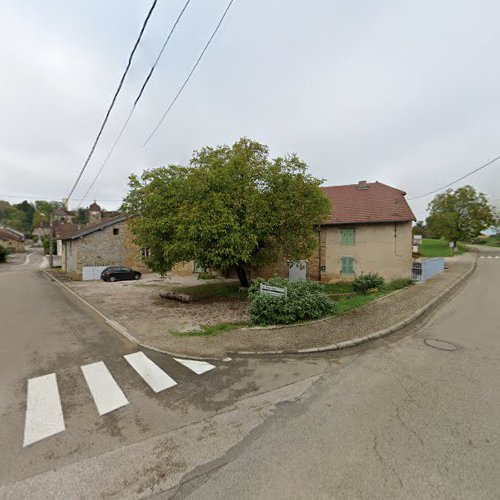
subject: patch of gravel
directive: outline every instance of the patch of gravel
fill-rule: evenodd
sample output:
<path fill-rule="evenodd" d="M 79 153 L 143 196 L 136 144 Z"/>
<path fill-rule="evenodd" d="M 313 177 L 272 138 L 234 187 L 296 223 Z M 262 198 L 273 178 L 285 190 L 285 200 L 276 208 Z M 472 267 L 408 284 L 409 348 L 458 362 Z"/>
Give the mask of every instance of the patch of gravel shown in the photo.
<path fill-rule="evenodd" d="M 158 298 L 158 292 L 165 287 L 164 283 L 153 290 L 151 286 L 140 286 L 135 282 L 110 283 L 82 282 L 69 284 L 73 289 L 110 318 L 119 322 L 138 340 L 162 350 L 189 356 L 222 357 L 231 352 L 294 350 L 325 346 L 363 336 L 392 326 L 405 319 L 436 297 L 469 269 L 474 257 L 469 253 L 447 262 L 447 270 L 421 284 L 417 284 L 342 315 L 307 324 L 276 329 L 254 329 L 244 328 L 222 332 L 215 336 L 195 337 L 177 337 L 169 334 L 170 331 L 187 331 L 222 322 L 240 322 L 249 320 L 246 310 L 248 304 L 244 301 L 232 300 L 221 302 L 185 304 Z"/>

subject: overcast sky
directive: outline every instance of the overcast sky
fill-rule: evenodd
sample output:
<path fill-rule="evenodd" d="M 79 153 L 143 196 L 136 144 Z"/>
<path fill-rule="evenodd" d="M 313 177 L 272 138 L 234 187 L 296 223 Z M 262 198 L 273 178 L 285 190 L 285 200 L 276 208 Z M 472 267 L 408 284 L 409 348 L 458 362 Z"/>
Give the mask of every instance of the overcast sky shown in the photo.
<path fill-rule="evenodd" d="M 230 144 L 244 135 L 269 145 L 273 157 L 294 151 L 308 164 L 313 175 L 325 179 L 325 185 L 347 184 L 363 180 L 383 182 L 407 191 L 409 198 L 440 187 L 500 154 L 500 29 L 500 2 L 493 0 L 363 0 L 340 1 L 256 0 L 235 0 L 219 32 L 194 75 L 163 126 L 145 149 L 142 145 L 182 83 L 225 8 L 227 0 L 192 0 L 120 143 L 89 196 L 108 209 L 116 208 L 127 189 L 128 174 L 168 163 L 187 163 L 193 151 L 205 145 Z M 0 198 L 18 203 L 28 196 L 60 199 L 67 195 L 86 157 L 120 77 L 151 0 L 44 0 L 1 0 L 0 7 Z M 70 204 L 74 208 L 97 172 L 128 112 L 133 99 L 185 0 L 159 0 L 103 138 Z M 500 203 L 500 161 L 457 185 L 470 183 Z M 420 220 L 430 197 L 409 202 Z"/>

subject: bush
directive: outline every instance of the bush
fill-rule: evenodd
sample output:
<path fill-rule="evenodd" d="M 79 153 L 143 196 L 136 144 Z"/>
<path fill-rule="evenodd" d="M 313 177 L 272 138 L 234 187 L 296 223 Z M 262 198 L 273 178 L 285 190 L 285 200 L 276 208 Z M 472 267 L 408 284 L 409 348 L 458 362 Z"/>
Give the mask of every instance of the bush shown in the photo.
<path fill-rule="evenodd" d="M 335 304 L 324 291 L 324 287 L 320 283 L 309 281 L 295 281 L 291 282 L 283 278 L 273 278 L 268 280 L 260 279 L 255 280 L 249 288 L 248 295 L 251 302 L 249 312 L 252 322 L 260 325 L 281 324 L 289 324 L 298 321 L 317 319 L 333 312 Z M 260 293 L 260 283 L 287 289 L 287 299 Z"/>
<path fill-rule="evenodd" d="M 0 263 L 5 263 L 7 259 L 7 254 L 8 256 L 9 252 L 5 247 L 1 246 L 0 247 Z"/>
<path fill-rule="evenodd" d="M 369 290 L 380 289 L 384 284 L 384 279 L 379 275 L 375 273 L 371 273 L 364 275 L 362 275 L 355 279 L 352 284 L 352 289 L 356 292 L 363 295 L 367 294 Z"/>

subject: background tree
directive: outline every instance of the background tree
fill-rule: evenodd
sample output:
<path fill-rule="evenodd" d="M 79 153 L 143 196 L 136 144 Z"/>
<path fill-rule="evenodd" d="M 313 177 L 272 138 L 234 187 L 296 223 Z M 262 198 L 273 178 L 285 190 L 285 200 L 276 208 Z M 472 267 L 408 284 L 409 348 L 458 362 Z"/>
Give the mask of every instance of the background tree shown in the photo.
<path fill-rule="evenodd" d="M 455 243 L 460 240 L 465 241 L 469 241 L 477 236 L 484 230 L 494 225 L 496 220 L 494 212 L 487 199 L 486 195 L 482 193 L 477 193 L 473 187 L 468 185 L 457 189 L 454 191 L 450 189 L 444 193 L 437 195 L 429 205 L 430 214 L 426 221 L 428 229 L 437 237 L 443 237 Z"/>
<path fill-rule="evenodd" d="M 179 262 L 195 260 L 206 267 L 224 271 L 235 268 L 242 286 L 248 286 L 247 270 L 281 259 L 304 259 L 310 256 L 317 244 L 317 228 L 330 214 L 330 203 L 319 188 L 321 181 L 307 173 L 307 165 L 294 155 L 270 160 L 267 146 L 243 137 L 232 146 L 206 147 L 194 153 L 189 167 L 171 166 L 145 171 L 140 179 L 134 175 L 130 177 L 130 190 L 123 207 L 127 212 L 138 215 L 131 219 L 131 227 L 138 244 L 150 248 L 151 256 L 147 261 L 153 270 L 164 273 Z"/>
<path fill-rule="evenodd" d="M 16 230 L 20 231 L 24 233 L 31 233 L 31 225 L 32 224 L 28 223 L 26 213 L 15 205 L 11 205 L 9 202 L 0 200 L 0 225 L 4 225 Z"/>
<path fill-rule="evenodd" d="M 54 201 L 37 200 L 35 203 L 35 212 L 33 216 L 33 228 L 39 227 L 39 226 L 42 221 L 48 223 L 50 220 L 50 213 L 55 210 L 64 206 L 62 202 Z"/>
<path fill-rule="evenodd" d="M 428 238 L 429 236 L 429 232 L 426 226 L 425 225 L 424 221 L 417 221 L 415 225 L 413 226 L 412 230 L 412 234 L 415 235 L 421 235 L 423 239 L 424 238 Z"/>
<path fill-rule="evenodd" d="M 73 217 L 73 222 L 79 224 L 84 225 L 88 223 L 89 221 L 89 210 L 90 209 L 86 208 L 79 207 L 74 218 Z"/>

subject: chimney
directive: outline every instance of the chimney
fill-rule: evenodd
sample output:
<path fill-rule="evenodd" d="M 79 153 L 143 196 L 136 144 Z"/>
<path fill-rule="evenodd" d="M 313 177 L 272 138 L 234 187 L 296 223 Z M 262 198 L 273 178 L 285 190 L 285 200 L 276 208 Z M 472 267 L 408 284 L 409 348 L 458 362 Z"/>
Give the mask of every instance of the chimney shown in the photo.
<path fill-rule="evenodd" d="M 366 180 L 363 180 L 358 182 L 358 190 L 367 190 L 369 187 Z"/>

